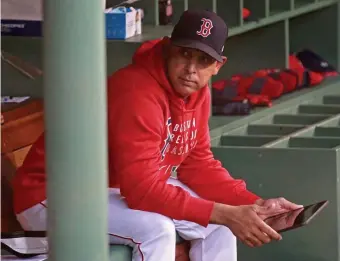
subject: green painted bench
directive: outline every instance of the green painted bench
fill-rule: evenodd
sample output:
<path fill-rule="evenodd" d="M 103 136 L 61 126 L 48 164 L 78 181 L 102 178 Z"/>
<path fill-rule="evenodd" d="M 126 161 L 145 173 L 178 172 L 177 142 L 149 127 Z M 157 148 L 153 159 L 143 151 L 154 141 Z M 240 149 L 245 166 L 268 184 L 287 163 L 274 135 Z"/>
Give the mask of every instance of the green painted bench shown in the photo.
<path fill-rule="evenodd" d="M 132 250 L 130 247 L 122 245 L 111 245 L 109 249 L 110 253 L 110 261 L 131 261 L 132 259 Z M 177 244 L 182 243 L 185 241 L 177 234 Z M 1 256 L 10 255 L 6 250 L 1 250 Z"/>

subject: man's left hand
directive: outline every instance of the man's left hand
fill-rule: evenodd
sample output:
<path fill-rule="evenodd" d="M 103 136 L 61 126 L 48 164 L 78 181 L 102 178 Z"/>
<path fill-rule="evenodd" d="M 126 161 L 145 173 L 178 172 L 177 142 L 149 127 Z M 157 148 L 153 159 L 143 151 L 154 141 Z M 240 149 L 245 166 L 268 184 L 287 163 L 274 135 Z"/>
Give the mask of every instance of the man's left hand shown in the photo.
<path fill-rule="evenodd" d="M 260 215 L 262 219 L 264 219 L 270 216 L 278 214 L 285 212 L 303 207 L 302 205 L 298 205 L 293 203 L 289 201 L 284 198 L 275 198 L 271 199 L 265 199 L 267 200 L 261 199 L 258 200 L 254 203 L 260 206 L 265 207 L 269 210 L 268 211 L 265 216 Z"/>

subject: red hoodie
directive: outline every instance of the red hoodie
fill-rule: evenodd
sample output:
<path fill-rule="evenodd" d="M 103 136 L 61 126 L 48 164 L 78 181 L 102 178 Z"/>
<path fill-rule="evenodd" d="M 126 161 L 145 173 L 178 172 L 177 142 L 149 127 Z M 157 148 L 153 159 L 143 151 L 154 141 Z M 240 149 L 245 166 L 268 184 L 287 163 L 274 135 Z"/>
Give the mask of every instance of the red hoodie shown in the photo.
<path fill-rule="evenodd" d="M 113 74 L 108 80 L 109 160 L 109 181 L 110 187 L 120 187 L 121 192 L 130 208 L 159 213 L 174 219 L 192 221 L 204 226 L 208 225 L 212 210 L 214 201 L 232 205 L 251 204 L 260 197 L 246 190 L 245 183 L 241 180 L 235 180 L 229 174 L 213 156 L 210 147 L 209 129 L 208 124 L 211 98 L 208 86 L 191 95 L 186 102 L 175 94 L 165 75 L 162 48 L 164 40 L 156 40 L 144 43 L 137 51 L 133 58 L 133 63 Z M 33 147 L 14 181 L 15 209 L 17 213 L 34 205 L 45 199 L 45 170 L 43 166 L 43 137 Z M 192 197 L 189 193 L 182 189 L 166 183 L 171 173 L 176 170 L 178 174 L 178 179 L 188 186 L 204 199 Z"/>

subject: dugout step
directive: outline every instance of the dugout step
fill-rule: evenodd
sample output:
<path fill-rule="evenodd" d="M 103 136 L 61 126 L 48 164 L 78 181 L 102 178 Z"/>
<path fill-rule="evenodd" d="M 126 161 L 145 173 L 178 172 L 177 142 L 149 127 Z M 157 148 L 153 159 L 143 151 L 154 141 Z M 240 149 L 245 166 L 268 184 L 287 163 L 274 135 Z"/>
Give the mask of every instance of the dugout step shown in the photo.
<path fill-rule="evenodd" d="M 316 127 L 314 132 L 314 136 L 321 137 L 339 137 L 340 139 L 340 127 Z"/>
<path fill-rule="evenodd" d="M 326 104 L 340 105 L 340 95 L 325 95 L 323 99 L 323 103 Z"/>
<path fill-rule="evenodd" d="M 221 137 L 221 146 L 231 146 L 252 147 L 257 147 L 262 146 L 262 145 L 277 139 L 281 136 L 273 135 L 227 135 Z"/>
<path fill-rule="evenodd" d="M 290 134 L 301 129 L 305 127 L 307 125 L 299 124 L 293 124 L 289 125 L 281 124 L 249 124 L 247 128 L 246 129 L 247 134 L 252 135 L 280 135 L 278 136 L 286 135 Z"/>

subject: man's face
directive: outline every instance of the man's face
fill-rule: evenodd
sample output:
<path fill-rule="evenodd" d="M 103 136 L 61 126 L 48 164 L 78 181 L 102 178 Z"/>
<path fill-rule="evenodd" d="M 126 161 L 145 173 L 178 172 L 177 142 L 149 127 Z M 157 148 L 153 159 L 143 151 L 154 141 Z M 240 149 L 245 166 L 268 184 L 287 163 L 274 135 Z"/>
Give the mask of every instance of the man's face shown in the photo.
<path fill-rule="evenodd" d="M 209 81 L 212 76 L 217 74 L 222 65 L 226 62 L 226 58 L 224 56 L 224 61 L 221 63 L 217 61 L 208 55 L 203 52 L 196 49 L 180 47 L 176 46 L 170 44 L 169 49 L 169 54 L 167 62 L 168 76 L 171 83 L 174 89 L 179 95 L 183 97 L 187 97 L 193 93 L 197 91 L 207 85 Z"/>

